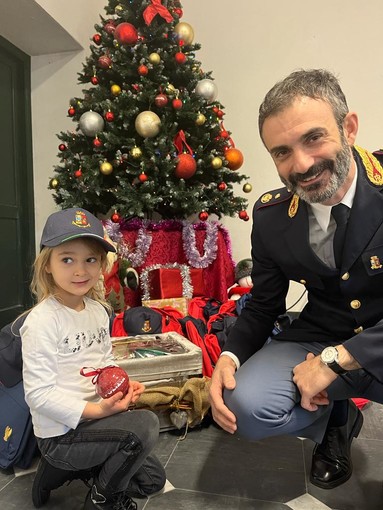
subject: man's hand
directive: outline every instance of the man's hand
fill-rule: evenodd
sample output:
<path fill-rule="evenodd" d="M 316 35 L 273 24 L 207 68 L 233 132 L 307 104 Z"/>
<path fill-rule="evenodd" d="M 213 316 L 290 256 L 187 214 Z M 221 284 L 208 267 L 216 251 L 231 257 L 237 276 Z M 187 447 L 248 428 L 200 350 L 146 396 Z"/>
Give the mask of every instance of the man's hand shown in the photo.
<path fill-rule="evenodd" d="M 223 389 L 233 390 L 236 384 L 234 376 L 236 368 L 233 360 L 228 356 L 223 355 L 218 360 L 213 373 L 212 376 L 210 388 L 210 400 L 213 417 L 217 424 L 221 426 L 226 431 L 233 434 L 237 429 L 235 416 L 224 403 L 223 398 Z"/>
<path fill-rule="evenodd" d="M 319 405 L 328 405 L 329 401 L 326 389 L 337 377 L 333 371 L 322 363 L 319 356 L 309 353 L 307 356 L 305 361 L 297 365 L 293 370 L 293 381 L 297 386 L 301 395 L 301 406 L 305 409 L 311 411 L 316 411 Z"/>

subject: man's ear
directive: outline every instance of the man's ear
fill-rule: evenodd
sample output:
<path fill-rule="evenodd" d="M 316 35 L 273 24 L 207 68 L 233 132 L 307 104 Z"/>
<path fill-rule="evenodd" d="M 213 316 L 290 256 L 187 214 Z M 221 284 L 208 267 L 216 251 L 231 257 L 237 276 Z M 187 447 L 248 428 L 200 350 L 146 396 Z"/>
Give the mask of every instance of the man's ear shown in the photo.
<path fill-rule="evenodd" d="M 358 117 L 356 113 L 354 112 L 348 112 L 343 122 L 344 135 L 345 135 L 347 141 L 350 146 L 354 145 L 356 138 L 358 130 Z"/>

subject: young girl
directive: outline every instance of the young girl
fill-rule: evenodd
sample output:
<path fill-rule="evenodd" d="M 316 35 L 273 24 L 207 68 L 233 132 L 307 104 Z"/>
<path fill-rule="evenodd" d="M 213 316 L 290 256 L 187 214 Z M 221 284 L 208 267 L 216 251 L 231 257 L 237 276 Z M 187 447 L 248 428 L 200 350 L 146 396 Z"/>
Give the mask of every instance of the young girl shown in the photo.
<path fill-rule="evenodd" d="M 102 223 L 85 209 L 72 208 L 53 213 L 48 219 L 43 231 L 39 253 L 35 261 L 32 289 L 39 302 L 29 313 L 21 329 L 25 397 L 31 412 L 35 434 L 42 457 L 36 474 L 34 486 L 39 492 L 34 495 L 35 506 L 41 506 L 49 496 L 49 491 L 80 471 L 92 470 L 96 473 L 91 489 L 86 497 L 84 510 L 135 509 L 137 504 L 130 498 L 147 496 L 163 488 L 165 481 L 164 469 L 155 456 L 150 454 L 158 438 L 159 425 L 157 416 L 150 411 L 140 410 L 128 411 L 128 406 L 138 400 L 144 389 L 143 384 L 131 380 L 129 390 L 125 396 L 120 392 L 107 399 L 100 399 L 96 394 L 91 378 L 79 375 L 82 367 L 100 368 L 115 364 L 112 356 L 107 305 L 103 300 L 101 272 L 105 265 L 107 252 L 116 250 L 104 239 Z"/>

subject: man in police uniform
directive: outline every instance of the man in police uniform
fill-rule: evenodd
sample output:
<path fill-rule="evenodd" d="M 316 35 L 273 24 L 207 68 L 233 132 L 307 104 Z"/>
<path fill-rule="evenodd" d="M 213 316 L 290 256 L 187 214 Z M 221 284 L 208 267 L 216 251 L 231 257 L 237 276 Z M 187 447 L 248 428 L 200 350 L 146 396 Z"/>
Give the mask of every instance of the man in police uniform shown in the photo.
<path fill-rule="evenodd" d="M 229 433 L 236 432 L 253 440 L 275 435 L 287 434 L 310 438 L 315 441 L 310 479 L 313 484 L 326 489 L 333 488 L 347 481 L 353 472 L 349 446 L 362 427 L 363 416 L 350 399 L 357 396 L 383 403 L 383 169 L 376 156 L 355 145 L 358 126 L 358 116 L 349 110 L 343 93 L 336 78 L 326 70 L 302 70 L 293 73 L 273 87 L 266 96 L 259 110 L 259 128 L 261 137 L 276 166 L 279 176 L 286 187 L 263 195 L 254 206 L 252 236 L 253 284 L 252 295 L 231 332 L 213 373 L 210 395 L 214 419 Z M 270 337 L 276 317 L 285 312 L 285 301 L 290 279 L 307 286 L 308 304 L 287 330 Z"/>

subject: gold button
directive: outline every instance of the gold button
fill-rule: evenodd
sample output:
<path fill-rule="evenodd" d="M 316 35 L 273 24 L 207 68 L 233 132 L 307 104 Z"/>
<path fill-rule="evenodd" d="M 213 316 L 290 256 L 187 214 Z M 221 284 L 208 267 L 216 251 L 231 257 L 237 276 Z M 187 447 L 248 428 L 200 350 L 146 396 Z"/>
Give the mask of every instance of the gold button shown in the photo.
<path fill-rule="evenodd" d="M 300 282 L 302 285 L 306 285 L 307 282 L 305 281 L 307 280 L 301 279 Z"/>
<path fill-rule="evenodd" d="M 359 333 L 363 332 L 363 327 L 361 326 L 359 327 L 354 329 L 354 333 L 358 334 Z"/>
<path fill-rule="evenodd" d="M 341 276 L 341 279 L 345 281 L 349 279 L 350 278 L 350 274 L 347 272 L 345 273 Z"/>
<path fill-rule="evenodd" d="M 355 309 L 359 309 L 361 306 L 361 302 L 358 300 L 352 300 L 350 304 L 351 308 Z"/>

